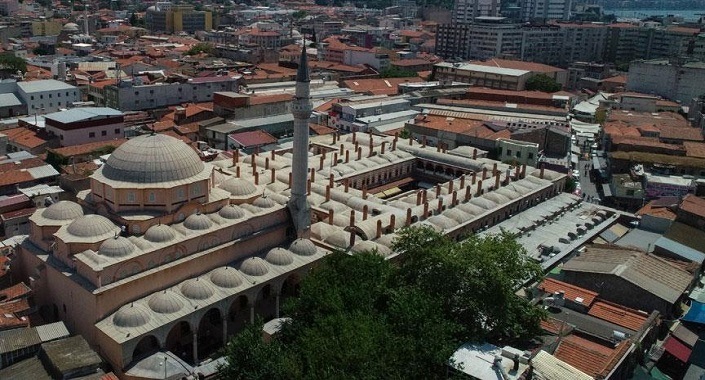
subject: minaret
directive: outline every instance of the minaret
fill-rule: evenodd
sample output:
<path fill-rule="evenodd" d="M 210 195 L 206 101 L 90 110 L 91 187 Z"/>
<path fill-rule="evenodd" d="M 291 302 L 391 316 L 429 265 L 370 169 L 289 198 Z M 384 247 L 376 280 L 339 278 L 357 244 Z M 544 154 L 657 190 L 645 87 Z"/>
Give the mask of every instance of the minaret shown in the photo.
<path fill-rule="evenodd" d="M 289 207 L 298 237 L 304 237 L 308 234 L 310 227 L 310 209 L 307 198 L 309 130 L 309 120 L 312 110 L 310 98 L 310 81 L 306 51 L 305 40 L 296 77 L 295 99 L 292 105 L 292 111 L 294 119 L 293 155 L 291 197 Z"/>

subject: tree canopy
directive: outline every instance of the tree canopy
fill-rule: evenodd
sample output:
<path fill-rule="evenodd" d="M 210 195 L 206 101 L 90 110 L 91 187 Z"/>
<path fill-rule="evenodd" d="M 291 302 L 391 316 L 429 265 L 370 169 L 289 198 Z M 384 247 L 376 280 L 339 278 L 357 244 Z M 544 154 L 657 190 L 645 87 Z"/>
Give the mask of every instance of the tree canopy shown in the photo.
<path fill-rule="evenodd" d="M 262 322 L 250 325 L 227 345 L 225 351 L 228 362 L 221 372 L 222 379 L 335 379 L 344 378 L 367 379 L 426 379 L 447 378 L 446 364 L 453 351 L 463 342 L 490 339 L 497 343 L 533 338 L 538 331 L 542 312 L 514 294 L 523 281 L 541 274 L 540 267 L 525 258 L 523 248 L 509 235 L 472 237 L 463 243 L 457 243 L 427 228 L 410 228 L 402 231 L 395 247 L 405 255 L 399 265 L 392 264 L 375 253 L 364 253 L 351 256 L 340 252 L 329 255 L 302 281 L 299 296 L 288 300 L 284 305 L 284 314 L 292 317 L 273 341 L 264 344 L 261 337 Z"/>
<path fill-rule="evenodd" d="M 545 92 L 556 92 L 562 90 L 562 85 L 547 75 L 543 74 L 537 74 L 527 79 L 526 84 L 526 90 L 533 90 Z"/>
<path fill-rule="evenodd" d="M 27 71 L 26 65 L 26 61 L 22 58 L 18 57 L 11 53 L 4 53 L 0 55 L 0 69 L 8 70 L 13 72 L 20 71 L 24 73 Z"/>
<path fill-rule="evenodd" d="M 197 55 L 201 53 L 205 53 L 211 55 L 215 52 L 215 48 L 213 44 L 205 42 L 201 42 L 192 46 L 189 50 L 185 52 L 185 55 Z"/>

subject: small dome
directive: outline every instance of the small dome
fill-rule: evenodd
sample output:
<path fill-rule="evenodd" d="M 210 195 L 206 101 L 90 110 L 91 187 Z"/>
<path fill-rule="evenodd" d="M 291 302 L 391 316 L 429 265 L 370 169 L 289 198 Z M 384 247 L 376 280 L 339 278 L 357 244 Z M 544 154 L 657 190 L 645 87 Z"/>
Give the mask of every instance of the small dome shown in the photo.
<path fill-rule="evenodd" d="M 180 289 L 182 294 L 186 297 L 190 299 L 197 300 L 202 300 L 210 298 L 214 293 L 213 288 L 205 281 L 197 278 L 195 279 L 191 279 L 184 282 Z"/>
<path fill-rule="evenodd" d="M 182 309 L 183 303 L 175 293 L 169 290 L 165 290 L 154 295 L 149 299 L 148 304 L 150 308 L 154 311 L 158 313 L 167 314 L 175 313 Z"/>
<path fill-rule="evenodd" d="M 242 280 L 237 270 L 234 268 L 227 266 L 225 267 L 217 268 L 212 272 L 210 276 L 210 280 L 217 286 L 224 288 L 234 288 L 239 286 L 242 284 Z"/>
<path fill-rule="evenodd" d="M 388 247 L 384 246 L 368 240 L 369 241 L 361 241 L 355 244 L 350 250 L 355 253 L 370 252 L 374 252 L 383 257 L 389 256 L 392 252 Z"/>
<path fill-rule="evenodd" d="M 275 206 L 277 204 L 271 198 L 263 196 L 257 198 L 252 204 L 255 206 L 262 208 L 270 208 Z"/>
<path fill-rule="evenodd" d="M 189 229 L 194 230 L 203 230 L 207 229 L 211 227 L 213 223 L 207 215 L 203 214 L 191 214 L 184 222 L 184 226 Z"/>
<path fill-rule="evenodd" d="M 78 204 L 74 202 L 68 201 L 60 201 L 51 205 L 42 211 L 42 216 L 45 218 L 55 220 L 71 220 L 76 219 L 84 215 L 82 207 Z"/>
<path fill-rule="evenodd" d="M 294 260 L 293 255 L 290 251 L 286 250 L 287 249 L 277 247 L 270 250 L 265 257 L 266 261 L 274 265 L 281 266 L 286 266 L 292 264 Z"/>
<path fill-rule="evenodd" d="M 226 219 L 240 219 L 244 217 L 245 213 L 243 209 L 237 206 L 233 205 L 227 205 L 219 210 L 218 214 L 222 217 Z"/>
<path fill-rule="evenodd" d="M 248 275 L 253 276 L 262 276 L 268 273 L 269 269 L 267 263 L 262 259 L 258 257 L 253 257 L 245 260 L 241 263 L 240 267 L 240 271 Z"/>
<path fill-rule="evenodd" d="M 317 253 L 317 248 L 310 239 L 299 238 L 292 242 L 288 250 L 300 256 L 311 256 Z"/>
<path fill-rule="evenodd" d="M 120 308 L 113 316 L 113 322 L 116 326 L 123 327 L 138 327 L 148 323 L 151 317 L 149 312 L 145 307 L 131 303 Z"/>
<path fill-rule="evenodd" d="M 176 233 L 169 225 L 155 225 L 149 228 L 145 233 L 144 238 L 150 242 L 161 243 L 170 241 L 176 238 Z"/>
<path fill-rule="evenodd" d="M 68 225 L 67 230 L 73 236 L 90 238 L 91 237 L 96 237 L 110 233 L 119 232 L 119 228 L 108 219 L 100 215 L 90 214 L 78 218 Z"/>
<path fill-rule="evenodd" d="M 64 25 L 62 29 L 65 31 L 79 31 L 79 26 L 75 23 L 73 23 L 69 22 Z"/>
<path fill-rule="evenodd" d="M 144 135 L 130 139 L 119 147 L 111 154 L 102 167 L 102 175 L 111 180 L 133 183 L 156 183 L 185 180 L 200 174 L 206 168 L 197 153 L 188 145 L 176 138 L 163 134 L 154 134 L 152 135 Z"/>
<path fill-rule="evenodd" d="M 220 185 L 221 188 L 227 191 L 232 195 L 238 197 L 251 195 L 257 192 L 257 188 L 251 182 L 241 178 L 237 178 L 233 177 L 226 180 Z"/>
<path fill-rule="evenodd" d="M 111 257 L 122 257 L 127 256 L 133 252 L 136 248 L 134 244 L 128 239 L 124 237 L 120 236 L 116 236 L 116 237 L 105 240 L 101 245 L 98 251 L 99 254 L 104 256 Z"/>

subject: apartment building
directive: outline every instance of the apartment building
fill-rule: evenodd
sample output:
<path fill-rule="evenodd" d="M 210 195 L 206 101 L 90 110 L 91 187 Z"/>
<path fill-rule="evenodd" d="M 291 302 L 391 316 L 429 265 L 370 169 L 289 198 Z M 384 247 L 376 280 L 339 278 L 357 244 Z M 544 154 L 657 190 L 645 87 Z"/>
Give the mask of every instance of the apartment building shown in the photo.
<path fill-rule="evenodd" d="M 59 138 L 61 147 L 72 146 L 101 141 L 108 141 L 124 137 L 124 116 L 122 112 L 114 109 L 103 107 L 81 107 L 45 115 L 45 127 L 47 132 Z"/>
<path fill-rule="evenodd" d="M 474 24 L 459 24 L 439 25 L 437 34 L 436 47 L 436 53 L 444 58 L 461 59 L 486 59 L 494 57 L 512 57 L 517 58 L 521 57 L 523 31 L 520 25 L 511 23 L 509 19 L 502 17 L 477 17 Z"/>
<path fill-rule="evenodd" d="M 478 17 L 494 17 L 499 15 L 500 5 L 500 0 L 455 0 L 452 15 L 452 24 L 473 24 Z"/>
<path fill-rule="evenodd" d="M 705 62 L 679 62 L 675 60 L 661 59 L 659 60 L 644 60 L 632 62 L 629 67 L 629 71 L 627 83 L 627 90 L 648 94 L 655 94 L 674 101 L 688 103 L 693 99 L 702 96 L 705 90 Z"/>
<path fill-rule="evenodd" d="M 43 80 L 24 82 L 17 82 L 15 85 L 17 94 L 27 106 L 27 109 L 30 114 L 41 113 L 56 112 L 63 108 L 67 108 L 75 102 L 81 101 L 81 91 L 76 87 L 60 81 L 51 79 L 52 80 Z"/>
<path fill-rule="evenodd" d="M 145 17 L 148 30 L 155 32 L 173 33 L 184 32 L 193 33 L 197 31 L 211 30 L 213 27 L 211 11 L 196 11 L 193 6 L 187 5 L 176 5 L 169 3 L 164 3 L 158 2 L 157 4 L 148 8 Z"/>
<path fill-rule="evenodd" d="M 569 20 L 570 18 L 572 4 L 572 0 L 526 0 L 521 3 L 521 16 L 523 21 L 526 22 L 537 20 L 537 21 L 560 20 Z"/>

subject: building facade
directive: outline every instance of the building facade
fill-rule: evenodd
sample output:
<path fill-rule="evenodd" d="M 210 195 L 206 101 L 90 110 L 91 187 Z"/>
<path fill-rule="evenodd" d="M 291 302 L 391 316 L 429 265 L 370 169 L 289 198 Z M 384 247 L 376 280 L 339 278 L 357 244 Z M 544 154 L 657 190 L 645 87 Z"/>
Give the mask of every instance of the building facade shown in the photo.
<path fill-rule="evenodd" d="M 83 107 L 52 113 L 45 115 L 45 128 L 48 133 L 59 136 L 60 146 L 70 146 L 83 144 L 100 141 L 107 141 L 124 138 L 124 117 L 123 113 L 114 109 L 105 107 Z"/>

